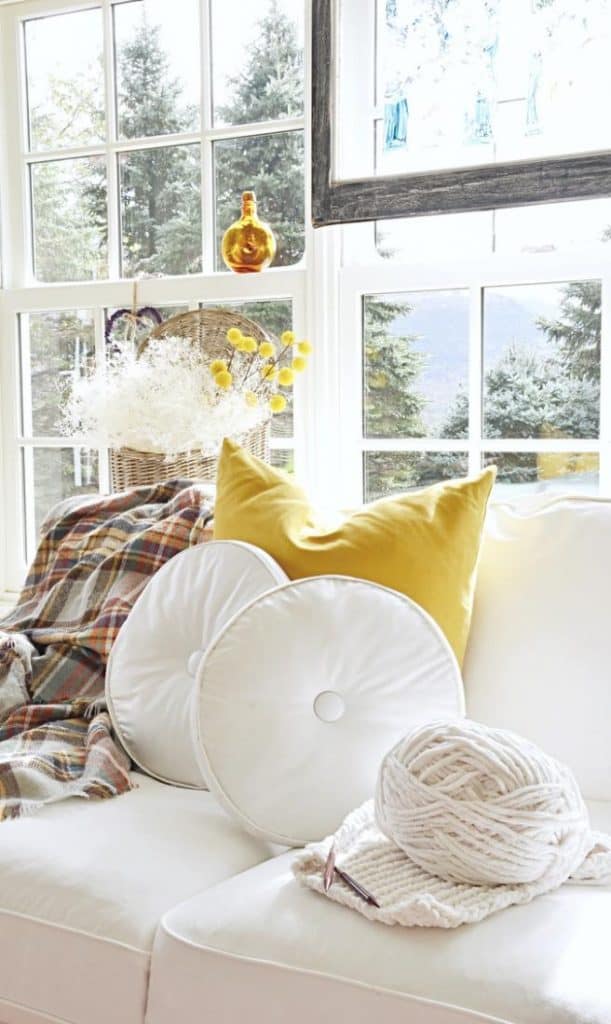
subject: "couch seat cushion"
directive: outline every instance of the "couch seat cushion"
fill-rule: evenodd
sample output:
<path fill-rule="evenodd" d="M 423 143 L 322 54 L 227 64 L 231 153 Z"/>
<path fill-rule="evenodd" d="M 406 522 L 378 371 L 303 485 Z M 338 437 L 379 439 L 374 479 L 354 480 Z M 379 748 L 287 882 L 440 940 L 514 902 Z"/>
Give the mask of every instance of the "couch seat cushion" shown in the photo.
<path fill-rule="evenodd" d="M 0 824 L 0 1020 L 5 1024 L 21 1024 L 22 1020 L 54 1019 L 79 1024 L 130 1024 L 143 1021 L 151 947 L 159 920 L 171 906 L 230 876 L 262 861 L 274 851 L 268 845 L 244 834 L 226 815 L 209 793 L 174 788 L 137 774 L 137 789 L 114 799 L 87 802 L 77 798 L 48 807 L 35 816 Z"/>
<path fill-rule="evenodd" d="M 286 853 L 177 907 L 164 916 L 154 948 L 147 1024 L 200 1024 L 204 1008 L 207 1021 L 247 1021 L 251 1024 L 300 1024 L 336 1020 L 359 1024 L 464 1024 L 471 1021 L 501 1021 L 516 1024 L 608 1024 L 611 1019 L 611 986 L 609 982 L 609 950 L 611 946 L 611 887 L 567 885 L 524 906 L 501 911 L 481 923 L 452 930 L 391 927 L 373 922 L 298 885 L 289 870 L 293 853 Z M 611 805 L 592 807 L 592 822 L 596 828 L 611 830 Z"/>

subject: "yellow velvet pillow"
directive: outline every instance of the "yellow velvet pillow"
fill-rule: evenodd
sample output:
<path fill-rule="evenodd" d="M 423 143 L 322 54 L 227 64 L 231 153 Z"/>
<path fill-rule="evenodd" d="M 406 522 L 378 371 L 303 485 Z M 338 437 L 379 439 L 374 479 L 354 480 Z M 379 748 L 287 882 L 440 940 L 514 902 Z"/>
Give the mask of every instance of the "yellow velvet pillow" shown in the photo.
<path fill-rule="evenodd" d="M 245 452 L 235 443 L 225 439 L 218 467 L 214 538 L 218 540 L 241 540 L 261 547 L 274 557 L 291 579 L 327 574 L 339 574 L 366 579 L 390 587 L 408 596 L 428 611 L 445 633 L 461 664 L 464 655 L 470 624 L 477 561 L 486 506 L 495 477 L 495 467 L 486 468 L 478 477 L 441 483 L 419 491 L 377 501 L 346 517 L 339 527 L 328 531 L 315 523 L 314 514 L 305 494 L 287 475 Z"/>

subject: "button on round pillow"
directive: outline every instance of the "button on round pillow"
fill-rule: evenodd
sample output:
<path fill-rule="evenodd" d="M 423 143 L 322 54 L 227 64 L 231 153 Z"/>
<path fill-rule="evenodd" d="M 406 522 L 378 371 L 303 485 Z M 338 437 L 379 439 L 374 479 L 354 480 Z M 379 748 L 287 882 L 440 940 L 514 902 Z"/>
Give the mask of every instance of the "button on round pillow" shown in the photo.
<path fill-rule="evenodd" d="M 256 597 L 287 580 L 287 576 L 272 558 L 256 547 L 243 543 L 226 541 L 200 544 L 175 556 L 156 573 L 143 591 L 121 630 L 111 652 L 106 674 L 106 698 L 115 730 L 132 759 L 146 772 L 156 778 L 178 785 L 201 788 L 205 785 L 193 749 L 190 722 L 190 708 L 196 673 L 205 649 L 234 615 Z"/>
<path fill-rule="evenodd" d="M 195 744 L 203 774 L 210 788 L 250 833 L 287 845 L 301 845 L 333 833 L 348 812 L 373 795 L 380 762 L 389 749 L 415 725 L 464 715 L 462 683 L 456 658 L 442 632 L 426 612 L 408 598 L 376 584 L 340 576 L 322 576 L 288 583 L 256 599 L 229 623 L 211 645 L 199 667 L 193 705 Z"/>

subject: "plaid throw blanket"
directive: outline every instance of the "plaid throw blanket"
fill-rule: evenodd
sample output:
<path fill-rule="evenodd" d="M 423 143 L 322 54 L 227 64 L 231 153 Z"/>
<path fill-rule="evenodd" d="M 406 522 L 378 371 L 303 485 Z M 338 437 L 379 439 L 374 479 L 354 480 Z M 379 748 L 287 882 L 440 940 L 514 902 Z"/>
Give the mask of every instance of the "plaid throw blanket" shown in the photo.
<path fill-rule="evenodd" d="M 209 539 L 212 502 L 209 489 L 175 479 L 160 485 L 139 488 L 106 498 L 80 499 L 64 503 L 43 524 L 41 542 L 17 605 L 0 623 L 0 820 L 28 814 L 45 804 L 72 796 L 108 797 L 130 789 L 129 758 L 113 739 L 103 698 L 105 667 L 112 644 L 135 601 L 152 575 L 168 560 L 187 547 Z"/>

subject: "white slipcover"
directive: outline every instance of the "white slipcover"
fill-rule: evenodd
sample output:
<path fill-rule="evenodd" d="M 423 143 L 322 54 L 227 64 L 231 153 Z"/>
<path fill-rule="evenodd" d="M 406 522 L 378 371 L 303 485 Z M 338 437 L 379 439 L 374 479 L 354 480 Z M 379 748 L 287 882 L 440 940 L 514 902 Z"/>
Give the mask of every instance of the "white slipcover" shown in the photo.
<path fill-rule="evenodd" d="M 32 1020 L 68 1021 L 72 1024 L 142 1024 L 146 1002 L 150 955 L 159 918 L 176 903 L 260 862 L 274 852 L 269 846 L 243 833 L 227 816 L 210 794 L 167 786 L 145 776 L 133 774 L 139 788 L 121 796 L 101 801 L 74 798 L 45 808 L 35 816 L 0 823 L 0 1022 L 14 1024 Z"/>
<path fill-rule="evenodd" d="M 611 985 L 609 981 L 609 950 L 611 946 L 611 889 L 567 885 L 526 905 L 501 911 L 480 923 L 452 930 L 392 927 L 373 922 L 297 884 L 289 869 L 294 853 L 287 853 L 222 884 L 165 914 L 155 943 L 146 1024 L 201 1024 L 202 1019 L 229 1024 L 307 1024 L 345 1021 L 349 1024 L 464 1024 L 480 1021 L 514 1024 L 608 1024 L 611 1020 Z M 594 826 L 611 831 L 610 804 L 590 807 Z"/>

